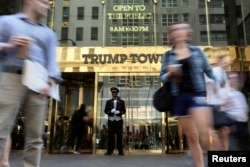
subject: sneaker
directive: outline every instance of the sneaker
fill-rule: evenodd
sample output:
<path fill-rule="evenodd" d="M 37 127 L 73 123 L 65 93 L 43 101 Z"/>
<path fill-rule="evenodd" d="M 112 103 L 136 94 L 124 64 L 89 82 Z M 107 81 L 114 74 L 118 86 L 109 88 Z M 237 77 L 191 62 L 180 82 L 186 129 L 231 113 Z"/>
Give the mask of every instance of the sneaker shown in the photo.
<path fill-rule="evenodd" d="M 68 148 L 68 146 L 64 145 L 60 147 L 60 151 L 62 155 Z"/>
<path fill-rule="evenodd" d="M 78 155 L 81 154 L 80 152 L 75 150 L 73 153 Z"/>

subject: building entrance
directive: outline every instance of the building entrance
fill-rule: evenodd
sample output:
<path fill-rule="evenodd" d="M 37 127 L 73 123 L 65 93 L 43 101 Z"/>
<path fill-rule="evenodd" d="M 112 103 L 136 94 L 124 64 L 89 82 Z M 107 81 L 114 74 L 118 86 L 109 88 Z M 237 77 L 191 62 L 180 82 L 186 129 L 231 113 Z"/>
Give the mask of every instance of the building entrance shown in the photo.
<path fill-rule="evenodd" d="M 118 95 L 125 101 L 127 113 L 122 117 L 124 121 L 123 128 L 123 147 L 125 154 L 152 154 L 181 153 L 185 148 L 185 139 L 182 135 L 176 120 L 165 113 L 158 112 L 152 105 L 152 97 L 154 93 L 160 86 L 158 73 L 71 73 L 63 73 L 64 82 L 59 86 L 61 101 L 57 102 L 51 99 L 48 107 L 49 113 L 46 121 L 44 138 L 45 148 L 50 153 L 73 153 L 73 145 L 69 145 L 68 150 L 61 150 L 62 146 L 74 142 L 72 141 L 68 142 L 70 138 L 70 120 L 74 111 L 79 108 L 80 104 L 85 103 L 87 107 L 88 114 L 94 118 L 94 122 L 89 122 L 85 128 L 85 133 L 81 148 L 81 153 L 105 154 L 107 147 L 107 134 L 108 130 L 107 124 L 108 118 L 104 111 L 106 101 L 111 98 L 110 88 L 114 86 L 118 87 L 120 91 Z M 21 124 L 21 116 L 17 125 L 17 130 L 13 131 L 14 138 L 13 143 L 13 149 L 23 149 L 23 140 Z M 22 138 L 17 138 L 18 134 Z"/>
<path fill-rule="evenodd" d="M 88 114 L 92 116 L 93 114 L 94 90 L 94 83 L 95 77 L 94 73 L 63 73 L 64 82 L 61 84 L 59 89 L 60 91 L 61 102 L 52 102 L 51 122 L 50 123 L 51 129 L 50 133 L 49 148 L 49 153 L 60 153 L 58 152 L 68 153 L 73 152 L 74 146 L 74 141 L 71 137 L 71 126 L 70 121 L 75 110 L 79 109 L 80 105 L 83 103 L 87 106 L 87 110 Z M 92 143 L 93 129 L 93 122 L 88 122 L 84 128 L 85 133 L 83 139 L 80 150 L 85 153 L 92 153 L 93 147 Z"/>
<path fill-rule="evenodd" d="M 150 73 L 146 74 L 138 73 L 118 73 L 120 74 L 112 73 L 99 73 L 98 78 L 98 100 L 97 119 L 96 142 L 96 147 L 97 153 L 105 153 L 107 146 L 107 124 L 108 118 L 104 111 L 106 101 L 111 98 L 110 88 L 114 86 L 119 88 L 120 91 L 118 95 L 125 101 L 126 109 L 126 113 L 123 117 L 124 122 L 123 127 L 123 138 L 124 152 L 127 154 L 163 154 L 168 150 L 179 152 L 182 148 L 180 146 L 181 140 L 179 128 L 177 123 L 173 124 L 172 120 L 166 118 L 166 114 L 156 111 L 152 104 L 152 97 L 155 91 L 160 87 L 159 74 Z M 166 134 L 172 132 L 168 139 Z M 166 129 L 166 123 L 170 125 Z M 170 138 L 174 137 L 174 139 L 170 142 Z M 169 147 L 166 147 L 168 143 Z"/>

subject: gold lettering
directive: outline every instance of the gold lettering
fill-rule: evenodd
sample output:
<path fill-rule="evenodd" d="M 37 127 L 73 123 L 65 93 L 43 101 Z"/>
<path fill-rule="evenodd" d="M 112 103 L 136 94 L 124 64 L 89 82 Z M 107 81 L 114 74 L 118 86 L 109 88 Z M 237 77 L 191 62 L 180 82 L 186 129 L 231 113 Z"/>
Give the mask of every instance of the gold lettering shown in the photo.
<path fill-rule="evenodd" d="M 130 32 L 132 29 L 132 27 L 126 27 L 126 32 Z"/>
<path fill-rule="evenodd" d="M 109 57 L 107 64 L 108 63 L 114 64 L 119 63 L 119 54 L 115 54 L 113 57 L 111 54 L 107 56 Z"/>
<path fill-rule="evenodd" d="M 158 59 L 162 57 L 162 54 L 147 54 L 148 58 L 148 60 L 150 63 L 154 63 L 152 62 L 156 63 L 161 61 L 161 59 Z"/>
<path fill-rule="evenodd" d="M 124 13 L 124 18 L 127 19 L 150 19 L 152 14 L 150 13 Z"/>
<path fill-rule="evenodd" d="M 136 11 L 144 11 L 146 9 L 145 5 L 135 5 Z"/>
<path fill-rule="evenodd" d="M 118 53 L 113 55 L 111 54 L 83 54 L 82 57 L 84 59 L 83 63 L 86 64 L 107 64 L 105 63 L 112 64 L 122 64 L 126 62 L 128 58 L 129 57 L 125 54 L 120 54 Z M 138 62 L 143 64 L 144 63 L 151 63 L 149 64 L 161 62 L 162 56 L 162 54 L 153 54 L 143 53 L 141 54 L 131 53 L 129 56 L 132 61 L 130 62 L 132 63 L 136 63 Z"/>
<path fill-rule="evenodd" d="M 108 19 L 123 19 L 123 13 L 108 13 L 107 16 L 108 14 Z"/>
<path fill-rule="evenodd" d="M 107 15 L 109 20 L 110 19 L 150 19 L 152 18 L 152 14 L 150 13 L 109 13 Z"/>
<path fill-rule="evenodd" d="M 113 8 L 114 11 L 121 11 L 125 12 L 138 11 L 145 11 L 146 7 L 145 5 L 114 5 Z"/>
<path fill-rule="evenodd" d="M 149 31 L 149 27 L 147 26 L 122 26 L 124 27 L 120 26 L 116 26 L 114 27 L 110 27 L 110 32 L 147 32 Z"/>
<path fill-rule="evenodd" d="M 110 27 L 110 31 L 113 32 L 124 32 L 125 31 L 125 27 L 118 26 L 116 27 Z"/>
<path fill-rule="evenodd" d="M 133 11 L 134 8 L 133 5 L 114 5 L 113 8 L 114 11 Z"/>
<path fill-rule="evenodd" d="M 145 16 L 146 18 L 144 19 L 149 19 L 153 16 L 151 15 L 153 14 L 149 13 L 144 14 L 147 16 Z"/>

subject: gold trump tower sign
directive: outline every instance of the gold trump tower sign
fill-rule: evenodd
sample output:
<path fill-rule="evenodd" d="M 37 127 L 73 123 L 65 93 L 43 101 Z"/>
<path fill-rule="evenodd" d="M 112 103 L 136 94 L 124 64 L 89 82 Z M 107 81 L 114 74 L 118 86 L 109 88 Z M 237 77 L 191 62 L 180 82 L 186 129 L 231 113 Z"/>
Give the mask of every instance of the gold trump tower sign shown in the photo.
<path fill-rule="evenodd" d="M 159 73 L 160 70 L 163 53 L 171 49 L 171 47 L 163 46 L 149 47 L 139 46 L 137 47 L 58 47 L 57 50 L 58 59 L 60 66 L 61 72 L 133 72 L 152 73 L 150 72 Z M 218 47 L 202 46 L 201 49 L 205 52 L 208 57 L 210 62 L 213 63 L 217 61 L 217 57 L 221 55 L 229 55 L 231 62 L 234 62 L 236 58 L 236 47 Z M 232 67 L 233 70 L 233 64 Z"/>

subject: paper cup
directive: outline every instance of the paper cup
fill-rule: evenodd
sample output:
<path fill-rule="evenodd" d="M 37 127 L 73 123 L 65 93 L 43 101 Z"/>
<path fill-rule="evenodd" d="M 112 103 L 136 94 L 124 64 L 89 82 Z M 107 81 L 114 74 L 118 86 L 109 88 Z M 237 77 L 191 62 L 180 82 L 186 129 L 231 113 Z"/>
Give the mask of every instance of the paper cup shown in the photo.
<path fill-rule="evenodd" d="M 28 46 L 30 42 L 31 43 L 34 42 L 34 39 L 26 36 L 22 36 L 22 37 L 25 41 L 26 39 L 28 44 L 24 46 L 20 46 L 18 49 L 17 53 L 17 57 L 24 59 L 28 58 L 28 54 L 29 50 Z"/>

